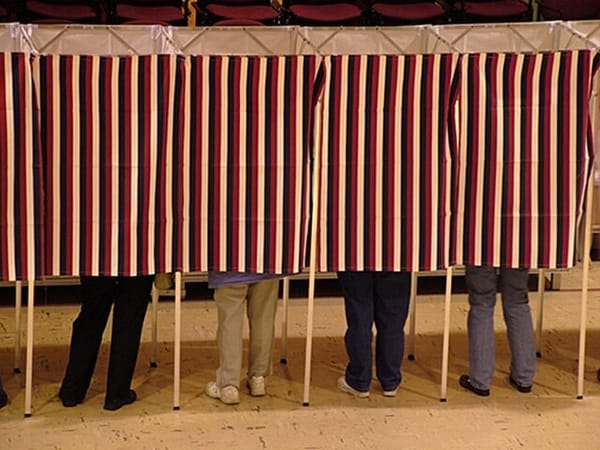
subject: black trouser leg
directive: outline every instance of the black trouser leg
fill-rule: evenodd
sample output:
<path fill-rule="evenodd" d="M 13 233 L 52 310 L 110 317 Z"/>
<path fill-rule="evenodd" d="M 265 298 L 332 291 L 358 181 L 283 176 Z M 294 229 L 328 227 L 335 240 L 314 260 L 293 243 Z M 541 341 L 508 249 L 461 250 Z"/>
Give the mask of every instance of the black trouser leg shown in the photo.
<path fill-rule="evenodd" d="M 126 396 L 130 388 L 136 363 L 143 324 L 149 300 L 153 276 L 140 276 L 138 277 L 119 277 L 114 309 L 110 355 L 107 382 L 106 399 L 122 398 Z"/>
<path fill-rule="evenodd" d="M 73 324 L 68 364 L 59 394 L 61 398 L 82 401 L 89 387 L 94 370 L 99 350 L 113 300 L 116 279 L 112 277 L 81 277 L 82 304 L 80 312 Z"/>

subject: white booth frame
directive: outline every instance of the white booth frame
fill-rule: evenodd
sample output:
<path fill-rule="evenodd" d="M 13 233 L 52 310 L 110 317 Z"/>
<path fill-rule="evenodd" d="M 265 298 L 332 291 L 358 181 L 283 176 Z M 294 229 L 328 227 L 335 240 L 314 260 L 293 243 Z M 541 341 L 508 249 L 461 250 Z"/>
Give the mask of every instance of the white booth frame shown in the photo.
<path fill-rule="evenodd" d="M 118 55 L 167 54 L 190 55 L 283 55 L 386 54 L 511 52 L 536 52 L 566 50 L 600 49 L 600 21 L 586 21 L 564 22 L 549 22 L 409 26 L 403 27 L 298 27 L 294 26 L 272 27 L 165 27 L 156 25 L 132 26 L 0 24 L 0 51 L 39 54 L 85 54 Z M 583 247 L 580 253 L 583 266 L 580 324 L 577 399 L 583 399 L 583 380 L 585 360 L 585 348 L 594 184 L 593 179 L 587 185 Z M 16 281 L 16 318 L 15 371 L 19 371 L 21 290 L 22 281 L 28 285 L 25 417 L 31 416 L 33 337 L 34 280 Z M 316 265 L 316 221 L 313 220 L 310 256 L 303 405 L 309 406 Z M 183 289 L 183 275 L 179 271 L 175 276 L 175 289 L 171 292 L 175 298 L 174 369 L 173 409 L 180 409 L 181 311 L 181 300 Z M 440 401 L 445 402 L 447 391 L 451 286 L 453 268 L 449 267 L 445 272 L 446 279 Z M 287 324 L 287 303 L 289 295 L 289 279 L 285 278 L 283 291 L 282 362 L 286 362 Z M 414 356 L 416 273 L 414 273 L 411 297 L 411 313 L 409 339 L 409 358 Z M 538 352 L 540 348 L 544 283 L 544 271 L 539 270 L 539 307 L 536 327 Z M 159 292 L 153 288 L 152 332 L 153 346 L 152 364 L 156 365 L 156 309 Z M 596 78 L 592 95 L 594 135 L 598 135 L 599 82 Z M 317 170 L 313 182 L 313 218 L 318 208 L 317 188 L 319 175 Z"/>

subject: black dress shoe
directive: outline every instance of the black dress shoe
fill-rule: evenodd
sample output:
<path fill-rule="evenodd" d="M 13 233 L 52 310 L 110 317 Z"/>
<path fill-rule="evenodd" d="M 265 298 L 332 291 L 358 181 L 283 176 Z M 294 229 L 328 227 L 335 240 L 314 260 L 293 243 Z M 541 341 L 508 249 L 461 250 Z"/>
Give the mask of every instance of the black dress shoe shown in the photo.
<path fill-rule="evenodd" d="M 488 389 L 481 389 L 476 387 L 471 384 L 471 381 L 469 376 L 465 374 L 462 374 L 459 380 L 460 385 L 464 388 L 476 394 L 476 395 L 485 397 L 490 395 L 490 390 Z"/>
<path fill-rule="evenodd" d="M 58 396 L 61 400 L 63 407 L 74 407 L 83 402 L 83 399 L 78 399 L 72 398 L 62 397 Z"/>
<path fill-rule="evenodd" d="M 7 405 L 8 401 L 8 397 L 6 393 L 3 388 L 1 380 L 0 381 L 0 408 L 2 408 Z"/>
<path fill-rule="evenodd" d="M 532 385 L 525 386 L 521 385 L 519 385 L 513 378 L 511 374 L 509 377 L 509 381 L 512 386 L 520 392 L 523 393 L 527 393 L 531 392 L 532 388 Z"/>
<path fill-rule="evenodd" d="M 62 403 L 63 407 L 68 407 L 66 408 L 74 407 L 83 402 L 85 395 L 80 395 L 75 391 L 69 391 L 61 387 L 59 391 L 58 396 Z"/>
<path fill-rule="evenodd" d="M 136 401 L 137 397 L 136 392 L 130 389 L 127 394 L 123 397 L 121 397 L 110 399 L 107 398 L 104 405 L 104 410 L 114 411 L 119 409 L 123 406 L 130 404 Z"/>

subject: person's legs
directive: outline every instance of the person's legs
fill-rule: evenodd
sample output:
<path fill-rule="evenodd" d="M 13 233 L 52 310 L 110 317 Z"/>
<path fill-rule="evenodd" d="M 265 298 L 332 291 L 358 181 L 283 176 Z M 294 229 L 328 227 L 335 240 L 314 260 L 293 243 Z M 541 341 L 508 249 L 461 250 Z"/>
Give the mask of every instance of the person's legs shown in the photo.
<path fill-rule="evenodd" d="M 239 390 L 242 364 L 243 344 L 243 323 L 248 287 L 247 283 L 231 286 L 221 287 L 214 289 L 214 297 L 218 311 L 218 321 L 217 340 L 220 364 L 217 373 L 216 383 L 218 388 L 223 388 L 227 386 L 233 386 Z"/>
<path fill-rule="evenodd" d="M 266 377 L 271 373 L 272 367 L 272 355 L 274 331 L 274 324 L 277 307 L 279 279 L 268 279 L 251 284 L 248 289 L 247 311 L 249 326 L 248 377 L 259 376 Z"/>
<path fill-rule="evenodd" d="M 372 375 L 372 327 L 374 319 L 374 274 L 370 272 L 339 272 L 338 277 L 343 291 L 347 326 L 347 330 L 345 334 L 345 345 L 349 360 L 346 370 L 345 377 L 346 383 L 352 388 L 361 392 L 369 392 Z"/>
<path fill-rule="evenodd" d="M 138 354 L 143 324 L 149 302 L 153 276 L 138 276 L 136 277 L 119 277 L 117 281 L 117 292 L 114 305 L 110 353 L 107 381 L 106 397 L 107 401 L 127 398 L 130 389 Z"/>
<path fill-rule="evenodd" d="M 469 374 L 471 385 L 478 389 L 485 390 L 489 388 L 493 376 L 495 356 L 495 341 L 493 317 L 496 300 L 497 280 L 496 269 L 488 266 L 466 266 L 466 283 L 469 294 L 470 309 L 468 315 L 469 362 L 470 367 Z"/>
<path fill-rule="evenodd" d="M 406 272 L 380 272 L 375 274 L 375 307 L 374 318 L 377 332 L 376 337 L 376 372 L 384 392 L 393 392 L 402 380 L 400 368 L 402 363 L 404 347 L 404 327 L 408 313 L 410 297 L 410 274 Z"/>
<path fill-rule="evenodd" d="M 501 269 L 500 281 L 504 319 L 506 323 L 508 339 L 511 352 L 511 363 L 510 374 L 512 379 L 518 386 L 525 387 L 531 386 L 534 376 L 536 363 L 535 350 L 535 341 L 530 308 L 528 302 L 528 269 Z"/>
<path fill-rule="evenodd" d="M 80 312 L 73 324 L 69 357 L 65 375 L 59 392 L 59 396 L 65 406 L 73 406 L 82 402 L 89 387 L 94 370 L 103 335 L 115 294 L 115 285 L 116 279 L 112 277 L 85 277 L 81 278 L 81 286 L 82 304 Z"/>

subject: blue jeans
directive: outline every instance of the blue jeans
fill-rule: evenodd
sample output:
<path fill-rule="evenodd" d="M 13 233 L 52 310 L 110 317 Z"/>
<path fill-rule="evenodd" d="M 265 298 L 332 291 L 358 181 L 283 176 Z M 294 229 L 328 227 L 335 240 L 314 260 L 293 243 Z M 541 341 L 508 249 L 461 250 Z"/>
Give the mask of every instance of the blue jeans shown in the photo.
<path fill-rule="evenodd" d="M 495 339 L 493 318 L 496 298 L 498 272 L 496 268 L 485 266 L 466 266 L 466 282 L 469 295 L 470 310 L 468 316 L 468 330 L 470 371 L 469 375 L 473 386 L 482 389 L 488 389 L 491 383 L 494 371 L 495 353 Z M 527 285 L 528 269 L 506 269 L 499 269 L 503 314 L 507 329 L 508 340 L 511 353 L 510 373 L 515 382 L 523 386 L 531 385 L 535 371 L 535 343 L 530 308 L 528 302 L 528 290 Z"/>
<path fill-rule="evenodd" d="M 337 274 L 344 294 L 347 329 L 345 336 L 345 343 L 349 361 L 346 370 L 346 382 L 352 387 L 360 391 L 368 391 L 371 383 L 373 359 L 372 350 L 372 328 L 374 323 L 377 331 L 376 338 L 376 373 L 383 390 L 395 390 L 401 382 L 400 366 L 402 362 L 404 349 L 404 326 L 407 318 L 410 298 L 410 274 L 406 272 L 341 272 Z"/>

